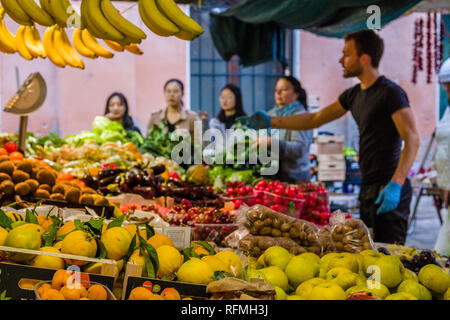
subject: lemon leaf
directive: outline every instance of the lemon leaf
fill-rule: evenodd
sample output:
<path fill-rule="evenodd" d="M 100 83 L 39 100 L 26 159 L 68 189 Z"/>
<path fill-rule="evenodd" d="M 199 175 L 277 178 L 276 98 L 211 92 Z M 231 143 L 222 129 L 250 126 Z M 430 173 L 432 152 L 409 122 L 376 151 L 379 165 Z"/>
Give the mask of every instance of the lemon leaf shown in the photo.
<path fill-rule="evenodd" d="M 216 253 L 216 252 L 212 246 L 206 241 L 202 240 L 204 241 L 199 241 L 198 244 L 199 244 L 205 248 L 207 251 L 208 249 L 209 255 L 215 255 Z"/>
<path fill-rule="evenodd" d="M 7 216 L 3 210 L 0 210 L 0 226 L 6 229 L 11 229 L 11 225 L 13 222 L 11 218 Z"/>
<path fill-rule="evenodd" d="M 98 247 L 98 256 L 96 258 L 100 259 L 104 259 L 106 256 L 106 249 L 103 243 L 100 239 L 97 239 Z"/>
<path fill-rule="evenodd" d="M 124 260 L 126 264 L 134 251 L 134 249 L 136 245 L 136 235 L 139 231 L 138 232 L 138 228 L 136 225 L 137 230 L 132 239 L 131 243 L 129 247 L 128 252 Z"/>
<path fill-rule="evenodd" d="M 109 229 L 115 227 L 121 227 L 123 223 L 125 218 L 125 214 L 123 214 L 115 219 L 109 223 L 106 229 L 108 230 Z"/>
<path fill-rule="evenodd" d="M 56 224 L 53 224 L 49 226 L 49 230 L 44 232 L 42 235 L 42 238 L 45 242 L 45 246 L 52 246 L 56 236 L 57 228 L 55 225 Z"/>
<path fill-rule="evenodd" d="M 148 225 L 149 224 L 145 224 L 146 230 L 147 239 L 149 239 L 156 234 L 155 233 L 155 232 L 153 227 Z"/>
<path fill-rule="evenodd" d="M 38 219 L 37 219 L 36 215 L 29 210 L 27 208 L 26 213 L 25 222 L 26 220 L 26 222 L 39 225 Z"/>

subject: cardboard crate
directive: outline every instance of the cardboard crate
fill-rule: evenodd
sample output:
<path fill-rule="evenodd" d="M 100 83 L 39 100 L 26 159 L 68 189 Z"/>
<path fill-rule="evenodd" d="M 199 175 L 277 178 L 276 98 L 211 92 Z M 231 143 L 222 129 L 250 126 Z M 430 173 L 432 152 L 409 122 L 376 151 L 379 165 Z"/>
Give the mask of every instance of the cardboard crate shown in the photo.
<path fill-rule="evenodd" d="M 343 170 L 323 170 L 318 172 L 318 180 L 322 182 L 329 181 L 345 181 L 346 177 L 346 173 L 345 169 Z"/>
<path fill-rule="evenodd" d="M 344 154 L 340 153 L 341 154 L 321 154 L 317 156 L 317 159 L 318 163 L 324 162 L 341 161 L 345 161 L 345 157 Z"/>
<path fill-rule="evenodd" d="M 41 281 L 51 281 L 56 269 L 41 268 L 20 264 L 0 260 L 0 293 L 6 290 L 6 296 L 15 299 L 35 299 L 34 286 Z M 101 274 L 89 274 L 90 279 L 103 285 L 113 290 L 115 281 L 116 261 L 107 259 L 102 259 L 90 258 L 82 256 L 67 254 L 41 251 L 0 246 L 0 251 L 6 252 L 21 253 L 36 255 L 41 255 L 80 260 L 97 263 L 102 263 Z"/>
<path fill-rule="evenodd" d="M 196 300 L 203 300 L 208 298 L 209 296 L 206 292 L 206 285 L 202 285 L 182 282 L 176 281 L 172 281 L 149 278 L 142 277 L 142 266 L 134 263 L 128 262 L 126 266 L 125 275 L 123 285 L 122 300 L 127 300 L 132 290 L 137 287 L 141 286 L 146 281 L 151 281 L 154 289 L 156 284 L 160 287 L 160 291 L 155 293 L 159 294 L 166 288 L 173 288 L 177 290 L 182 298 L 186 297 L 190 297 Z"/>
<path fill-rule="evenodd" d="M 345 160 L 343 161 L 333 161 L 319 162 L 318 170 L 319 172 L 322 171 L 335 170 L 346 171 L 346 164 Z"/>
<path fill-rule="evenodd" d="M 319 135 L 316 139 L 317 151 L 317 155 L 328 154 L 341 154 L 343 153 L 344 141 L 344 136 L 333 136 Z"/>

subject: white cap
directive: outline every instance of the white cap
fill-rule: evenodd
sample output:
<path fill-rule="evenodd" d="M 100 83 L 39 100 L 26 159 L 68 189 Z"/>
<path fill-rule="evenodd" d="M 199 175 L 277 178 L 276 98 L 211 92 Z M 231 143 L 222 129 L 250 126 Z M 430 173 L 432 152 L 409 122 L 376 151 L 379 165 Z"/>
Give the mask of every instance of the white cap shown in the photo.
<path fill-rule="evenodd" d="M 450 82 L 450 58 L 448 58 L 442 65 L 438 76 L 439 78 L 439 82 L 441 83 L 445 83 Z"/>

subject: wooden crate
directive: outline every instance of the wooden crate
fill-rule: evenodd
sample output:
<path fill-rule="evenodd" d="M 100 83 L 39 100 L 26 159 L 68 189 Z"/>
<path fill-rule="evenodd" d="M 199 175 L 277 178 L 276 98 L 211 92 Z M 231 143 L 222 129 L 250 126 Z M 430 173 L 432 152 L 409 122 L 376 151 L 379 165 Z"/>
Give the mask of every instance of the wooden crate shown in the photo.
<path fill-rule="evenodd" d="M 35 295 L 33 291 L 34 285 L 41 281 L 51 281 L 54 274 L 57 270 L 53 269 L 35 267 L 27 265 L 19 264 L 0 260 L 0 292 L 6 291 L 6 296 L 15 299 L 34 299 Z M 34 255 L 42 255 L 62 258 L 79 260 L 97 263 L 102 263 L 101 274 L 89 274 L 90 279 L 103 285 L 112 290 L 114 287 L 116 268 L 116 260 L 90 258 L 76 255 L 25 249 L 4 246 L 0 246 L 0 252 L 24 253 Z"/>
<path fill-rule="evenodd" d="M 125 275 L 123 285 L 122 300 L 127 300 L 130 294 L 131 290 L 142 285 L 146 281 L 152 282 L 153 286 L 158 285 L 161 289 L 159 293 L 166 288 L 173 288 L 177 290 L 182 298 L 186 297 L 190 297 L 196 300 L 203 300 L 208 298 L 209 296 L 206 292 L 206 285 L 202 285 L 182 282 L 176 281 L 172 281 L 149 278 L 142 277 L 142 267 L 139 265 L 129 262 L 128 262 L 126 266 Z"/>
<path fill-rule="evenodd" d="M 50 284 L 51 286 L 51 281 L 41 281 L 37 283 L 34 288 L 34 292 L 36 299 L 37 300 L 41 300 L 41 298 L 38 292 L 39 288 L 46 283 Z M 94 282 L 90 282 L 91 286 L 95 284 L 97 284 L 102 285 L 105 289 L 107 293 L 107 300 L 117 300 L 113 293 L 111 291 L 108 287 L 100 283 Z"/>

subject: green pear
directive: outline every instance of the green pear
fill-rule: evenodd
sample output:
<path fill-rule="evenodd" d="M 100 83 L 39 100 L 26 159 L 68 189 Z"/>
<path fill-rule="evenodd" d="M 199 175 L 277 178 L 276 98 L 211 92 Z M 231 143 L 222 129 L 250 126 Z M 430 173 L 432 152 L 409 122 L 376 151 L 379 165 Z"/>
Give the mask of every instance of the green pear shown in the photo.
<path fill-rule="evenodd" d="M 336 267 L 343 267 L 348 269 L 355 273 L 357 273 L 359 269 L 358 262 L 357 258 L 353 255 L 350 253 L 340 253 L 337 257 L 331 258 L 328 264 L 328 270 L 329 270 Z"/>
<path fill-rule="evenodd" d="M 404 280 L 415 280 L 413 281 L 419 282 L 417 274 L 413 271 L 409 269 L 405 268 Z"/>
<path fill-rule="evenodd" d="M 293 287 L 297 288 L 300 283 L 318 276 L 319 272 L 319 263 L 318 263 L 311 259 L 306 259 L 299 256 L 296 256 L 291 259 L 286 267 L 285 271 L 290 283 Z"/>
<path fill-rule="evenodd" d="M 275 286 L 276 296 L 276 300 L 285 300 L 287 299 L 287 295 L 285 291 L 281 288 L 277 286 Z"/>
<path fill-rule="evenodd" d="M 292 258 L 293 256 L 289 251 L 284 248 L 280 246 L 272 246 L 265 251 L 263 255 L 264 255 L 264 265 L 267 266 L 275 266 L 279 267 L 283 270 L 284 270 L 289 262 Z"/>
<path fill-rule="evenodd" d="M 407 279 L 402 282 L 397 288 L 397 292 L 407 292 L 412 294 L 419 300 L 432 300 L 432 295 L 428 289 L 422 285 L 415 281 L 410 279 Z"/>
<path fill-rule="evenodd" d="M 415 296 L 407 292 L 401 292 L 399 293 L 395 293 L 390 295 L 385 298 L 385 300 L 418 300 Z"/>
<path fill-rule="evenodd" d="M 259 270 L 264 276 L 265 281 L 269 282 L 270 283 L 274 286 L 278 286 L 279 287 L 285 291 L 287 291 L 288 287 L 288 278 L 284 272 L 280 267 L 275 266 L 271 266 Z"/>
<path fill-rule="evenodd" d="M 450 286 L 450 276 L 440 267 L 433 264 L 429 264 L 422 267 L 419 272 L 418 276 L 419 282 L 427 288 L 435 293 L 439 294 L 443 294 Z"/>
<path fill-rule="evenodd" d="M 376 260 L 374 266 L 379 269 L 374 269 L 374 273 L 372 277 L 376 280 L 380 282 L 389 288 L 394 288 L 403 281 L 404 272 L 405 268 L 398 257 L 390 255 L 386 255 L 381 257 Z M 381 279 L 377 279 L 378 276 Z"/>

